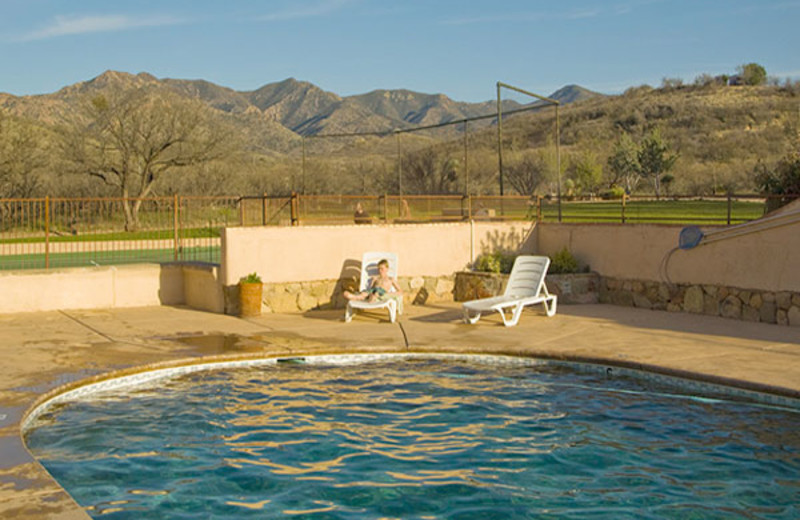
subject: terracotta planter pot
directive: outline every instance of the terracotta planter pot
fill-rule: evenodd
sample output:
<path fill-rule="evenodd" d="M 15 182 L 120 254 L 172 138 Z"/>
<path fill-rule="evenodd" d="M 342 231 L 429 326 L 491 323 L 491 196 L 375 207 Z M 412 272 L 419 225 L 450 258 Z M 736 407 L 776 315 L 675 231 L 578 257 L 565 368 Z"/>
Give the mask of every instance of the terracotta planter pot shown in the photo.
<path fill-rule="evenodd" d="M 261 314 L 263 283 L 240 283 L 239 286 L 240 292 L 239 296 L 240 310 L 240 316 L 247 317 L 260 316 Z"/>

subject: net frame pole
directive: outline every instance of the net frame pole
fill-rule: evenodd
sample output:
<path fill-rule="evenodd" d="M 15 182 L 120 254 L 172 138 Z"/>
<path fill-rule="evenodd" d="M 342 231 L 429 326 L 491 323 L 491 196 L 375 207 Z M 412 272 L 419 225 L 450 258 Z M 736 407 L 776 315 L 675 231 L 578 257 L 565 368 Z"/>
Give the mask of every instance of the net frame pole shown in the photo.
<path fill-rule="evenodd" d="M 397 168 L 398 195 L 399 196 L 403 196 L 402 183 L 402 158 L 400 140 L 400 131 L 395 131 L 394 133 L 396 142 Z"/>
<path fill-rule="evenodd" d="M 503 167 L 502 138 L 502 114 L 501 91 L 501 82 L 498 81 L 496 86 L 497 92 L 497 127 L 498 165 L 499 187 L 499 193 L 501 197 L 504 196 Z"/>
<path fill-rule="evenodd" d="M 468 152 L 468 120 L 464 119 L 464 166 L 465 188 L 464 196 L 469 196 L 470 193 L 469 188 L 469 175 Z"/>
<path fill-rule="evenodd" d="M 500 191 L 500 195 L 503 196 L 503 172 L 502 149 L 502 119 L 501 96 L 501 89 L 504 88 L 515 91 L 522 94 L 530 96 L 555 106 L 556 132 L 556 144 L 557 193 L 558 221 L 561 222 L 562 218 L 561 204 L 562 200 L 561 191 L 561 168 L 560 145 L 559 110 L 560 101 L 528 91 L 515 86 L 498 81 L 497 84 L 497 110 L 498 132 L 498 160 Z"/>
<path fill-rule="evenodd" d="M 304 135 L 301 140 L 302 142 L 302 160 L 301 164 L 302 186 L 302 195 L 306 195 L 306 138 Z"/>

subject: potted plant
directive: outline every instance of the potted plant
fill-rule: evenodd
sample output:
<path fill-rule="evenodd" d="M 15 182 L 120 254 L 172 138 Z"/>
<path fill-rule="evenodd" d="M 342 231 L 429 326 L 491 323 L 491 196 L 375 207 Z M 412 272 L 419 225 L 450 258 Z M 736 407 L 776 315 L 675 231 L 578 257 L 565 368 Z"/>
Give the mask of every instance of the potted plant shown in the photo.
<path fill-rule="evenodd" d="M 262 280 L 258 274 L 254 272 L 240 279 L 239 290 L 240 316 L 244 317 L 261 316 L 262 297 L 263 285 Z"/>

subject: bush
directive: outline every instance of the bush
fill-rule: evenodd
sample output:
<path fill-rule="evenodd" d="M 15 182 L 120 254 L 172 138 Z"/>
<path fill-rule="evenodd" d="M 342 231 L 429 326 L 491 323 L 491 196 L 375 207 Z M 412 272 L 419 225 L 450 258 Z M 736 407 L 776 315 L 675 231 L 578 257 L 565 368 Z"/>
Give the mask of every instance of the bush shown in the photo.
<path fill-rule="evenodd" d="M 615 186 L 603 191 L 598 195 L 604 200 L 608 200 L 621 199 L 625 194 L 625 190 L 622 186 Z"/>
<path fill-rule="evenodd" d="M 482 254 L 477 257 L 473 265 L 473 270 L 483 272 L 502 273 L 506 274 L 510 273 L 516 256 L 512 253 L 501 251 L 494 251 L 496 252 Z"/>
<path fill-rule="evenodd" d="M 579 272 L 579 266 L 577 261 L 571 253 L 570 253 L 565 246 L 563 249 L 551 257 L 551 261 L 548 272 L 551 274 L 567 274 Z"/>
<path fill-rule="evenodd" d="M 262 283 L 262 280 L 259 275 L 255 272 L 253 272 L 244 277 L 240 278 L 240 283 Z"/>
<path fill-rule="evenodd" d="M 797 199 L 800 194 L 800 152 L 795 151 L 788 154 L 780 160 L 774 169 L 769 169 L 762 164 L 756 166 L 756 182 L 762 193 L 768 196 L 767 203 L 767 211 L 773 211 Z"/>

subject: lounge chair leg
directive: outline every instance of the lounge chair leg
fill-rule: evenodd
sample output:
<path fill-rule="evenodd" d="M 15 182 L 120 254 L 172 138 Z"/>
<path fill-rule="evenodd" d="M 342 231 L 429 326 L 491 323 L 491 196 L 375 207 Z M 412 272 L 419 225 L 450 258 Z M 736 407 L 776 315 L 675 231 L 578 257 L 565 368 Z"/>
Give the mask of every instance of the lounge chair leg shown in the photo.
<path fill-rule="evenodd" d="M 463 310 L 463 319 L 464 323 L 471 324 L 475 324 L 480 319 L 482 314 L 481 312 L 477 312 L 476 316 L 471 316 L 469 310 L 465 308 Z"/>
<path fill-rule="evenodd" d="M 507 327 L 515 326 L 519 321 L 524 305 L 517 305 L 511 310 L 511 315 L 509 319 L 507 319 L 505 314 L 501 309 L 500 311 L 503 318 L 504 325 Z"/>
<path fill-rule="evenodd" d="M 344 320 L 347 324 L 348 323 L 352 320 L 353 312 L 352 306 L 351 308 L 349 304 L 348 304 L 346 308 L 345 316 Z"/>
<path fill-rule="evenodd" d="M 547 317 L 551 317 L 556 314 L 557 306 L 557 298 L 555 295 L 548 299 L 543 302 Z M 548 306 L 548 300 L 551 303 Z"/>
<path fill-rule="evenodd" d="M 396 322 L 397 309 L 397 305 L 395 301 L 390 301 L 388 307 L 387 307 L 389 312 L 390 320 L 391 324 Z"/>

